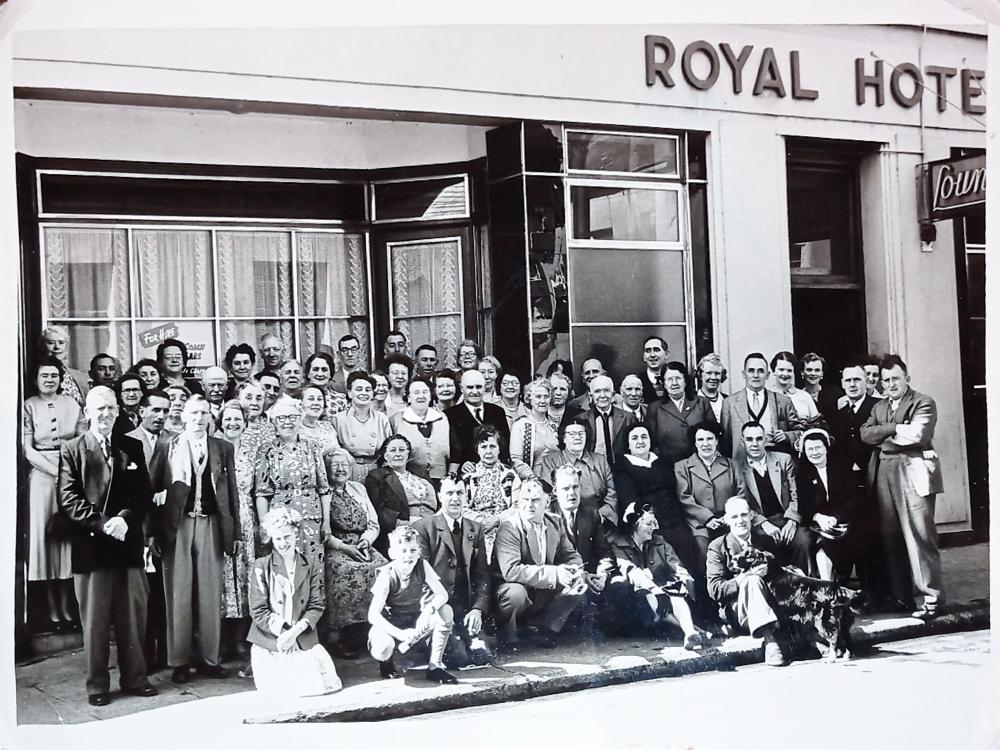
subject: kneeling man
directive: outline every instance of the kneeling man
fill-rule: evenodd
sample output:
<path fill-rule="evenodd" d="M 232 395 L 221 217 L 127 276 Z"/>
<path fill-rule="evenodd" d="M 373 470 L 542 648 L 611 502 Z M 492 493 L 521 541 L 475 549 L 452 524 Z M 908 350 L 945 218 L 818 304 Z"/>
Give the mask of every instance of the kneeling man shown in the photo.
<path fill-rule="evenodd" d="M 487 664 L 490 656 L 485 644 L 478 640 L 481 634 L 483 622 L 489 611 L 489 598 L 490 581 L 483 527 L 479 522 L 463 517 L 468 496 L 465 483 L 457 473 L 451 473 L 442 478 L 438 496 L 442 507 L 433 515 L 422 518 L 413 524 L 422 544 L 424 557 L 438 575 L 448 595 L 454 619 L 451 641 L 445 655 L 445 664 L 459 668 L 472 663 Z"/>
<path fill-rule="evenodd" d="M 771 593 L 765 580 L 768 566 L 765 562 L 746 569 L 740 562 L 752 554 L 754 548 L 774 553 L 774 540 L 762 531 L 751 530 L 751 510 L 746 500 L 740 497 L 733 497 L 726 501 L 724 518 L 730 530 L 726 535 L 711 542 L 707 555 L 707 587 L 709 595 L 719 606 L 729 620 L 748 630 L 752 636 L 763 637 L 765 642 L 765 663 L 772 666 L 782 666 L 788 663 L 786 655 L 788 649 L 783 647 L 777 632 L 779 620 Z"/>
<path fill-rule="evenodd" d="M 512 652 L 518 647 L 518 619 L 527 620 L 538 627 L 540 646 L 552 647 L 570 614 L 582 603 L 587 586 L 584 576 L 583 561 L 558 519 L 546 514 L 548 499 L 538 478 L 528 477 L 520 486 L 517 498 L 517 513 L 500 523 L 494 547 L 494 576 L 497 580 L 495 621 L 505 649 Z"/>

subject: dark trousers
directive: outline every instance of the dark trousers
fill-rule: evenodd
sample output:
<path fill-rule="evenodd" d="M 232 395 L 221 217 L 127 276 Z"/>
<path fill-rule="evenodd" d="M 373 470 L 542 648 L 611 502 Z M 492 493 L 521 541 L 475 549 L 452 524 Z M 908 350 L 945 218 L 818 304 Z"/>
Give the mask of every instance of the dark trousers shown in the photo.
<path fill-rule="evenodd" d="M 147 666 L 151 668 L 158 664 L 166 664 L 166 614 L 162 567 L 162 561 L 154 556 L 153 563 L 156 572 L 147 572 L 148 592 L 147 613 L 144 646 L 144 650 Z"/>
<path fill-rule="evenodd" d="M 198 654 L 206 665 L 219 665 L 221 625 L 222 554 L 218 518 L 214 516 L 192 518 L 184 515 L 179 526 L 174 548 L 166 552 L 163 561 L 163 572 L 167 622 L 168 664 L 172 667 L 192 665 L 194 656 L 194 632 L 198 633 Z"/>
<path fill-rule="evenodd" d="M 86 684 L 88 695 L 110 692 L 110 627 L 114 626 L 120 676 L 118 685 L 123 689 L 137 688 L 148 684 L 146 665 L 142 647 L 145 632 L 148 585 L 143 568 L 101 568 L 89 573 L 74 575 L 74 585 L 80 611 L 87 673 Z"/>
<path fill-rule="evenodd" d="M 496 595 L 497 605 L 494 617 L 500 637 L 507 641 L 517 641 L 517 628 L 520 621 L 554 632 L 560 632 L 571 613 L 583 603 L 584 595 L 567 595 L 563 589 L 530 589 L 519 583 L 504 582 L 497 586 Z"/>
<path fill-rule="evenodd" d="M 773 551 L 779 562 L 783 564 L 789 564 L 799 568 L 804 574 L 812 576 L 816 573 L 811 553 L 812 545 L 812 538 L 810 532 L 803 525 L 798 525 L 792 539 L 787 543 L 776 542 Z M 779 529 L 786 523 L 787 519 L 782 514 L 777 514 L 766 519 Z"/>

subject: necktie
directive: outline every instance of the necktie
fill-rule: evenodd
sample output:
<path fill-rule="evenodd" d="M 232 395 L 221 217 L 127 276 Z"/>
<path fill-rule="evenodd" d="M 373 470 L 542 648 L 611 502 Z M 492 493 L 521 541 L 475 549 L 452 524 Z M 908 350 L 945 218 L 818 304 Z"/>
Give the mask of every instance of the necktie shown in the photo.
<path fill-rule="evenodd" d="M 453 525 L 452 533 L 455 544 L 455 551 L 459 566 L 464 565 L 464 560 L 462 542 L 462 526 L 460 520 L 456 520 Z"/>
<path fill-rule="evenodd" d="M 662 397 L 664 390 L 663 378 L 662 374 L 658 374 L 655 379 L 654 386 L 654 390 L 658 397 Z"/>
<path fill-rule="evenodd" d="M 482 425 L 483 419 L 482 407 L 477 407 L 475 411 L 475 416 L 477 421 Z"/>
<path fill-rule="evenodd" d="M 755 413 L 759 415 L 761 402 L 760 401 L 760 394 L 757 392 L 753 392 L 753 409 Z"/>
<path fill-rule="evenodd" d="M 603 429 L 605 448 L 605 455 L 610 466 L 613 466 L 614 461 L 610 425 L 611 418 L 609 413 L 601 415 L 603 423 Z"/>
<path fill-rule="evenodd" d="M 105 461 L 110 464 L 111 454 L 111 450 L 110 441 L 108 438 L 104 438 L 102 442 L 102 450 L 104 454 Z"/>
<path fill-rule="evenodd" d="M 575 541 L 577 534 L 575 527 L 575 523 L 576 511 L 571 511 L 569 514 L 569 534 L 571 539 Z"/>

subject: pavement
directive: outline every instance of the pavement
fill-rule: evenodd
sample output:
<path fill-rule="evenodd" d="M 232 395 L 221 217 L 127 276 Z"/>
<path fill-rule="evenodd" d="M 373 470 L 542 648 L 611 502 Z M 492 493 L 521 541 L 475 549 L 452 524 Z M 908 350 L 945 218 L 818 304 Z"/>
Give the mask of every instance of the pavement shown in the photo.
<path fill-rule="evenodd" d="M 335 695 L 287 700 L 255 692 L 252 679 L 233 678 L 218 680 L 196 677 L 183 687 L 171 684 L 169 669 L 150 676 L 161 695 L 148 699 L 112 693 L 111 705 L 95 709 L 85 702 L 83 653 L 76 649 L 16 666 L 17 724 L 83 724 L 95 721 L 129 724 L 136 722 L 205 723 L 217 727 L 264 723 L 381 721 L 660 678 L 733 669 L 762 661 L 762 640 L 745 636 L 726 639 L 697 654 L 684 651 L 679 643 L 644 639 L 609 639 L 569 643 L 553 649 L 525 650 L 513 656 L 500 657 L 490 667 L 456 672 L 461 682 L 453 686 L 431 685 L 419 669 L 409 671 L 402 680 L 379 680 L 376 664 L 368 657 L 353 661 L 337 660 L 336 665 L 345 688 Z M 865 646 L 920 637 L 989 628 L 989 545 L 982 544 L 941 550 L 949 612 L 928 623 L 905 616 L 880 616 L 857 618 L 852 634 L 862 660 Z"/>

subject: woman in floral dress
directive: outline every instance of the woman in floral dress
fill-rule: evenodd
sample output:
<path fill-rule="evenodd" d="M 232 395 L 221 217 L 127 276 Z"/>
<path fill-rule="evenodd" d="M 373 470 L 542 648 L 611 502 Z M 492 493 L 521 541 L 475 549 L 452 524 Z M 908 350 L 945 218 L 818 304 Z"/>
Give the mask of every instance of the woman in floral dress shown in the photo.
<path fill-rule="evenodd" d="M 326 561 L 326 616 L 327 642 L 335 656 L 348 659 L 357 657 L 364 647 L 367 634 L 367 612 L 371 597 L 371 588 L 380 567 L 388 561 L 372 547 L 379 534 L 378 516 L 362 483 L 349 480 L 353 459 L 345 449 L 337 449 L 326 454 L 325 459 L 331 487 L 331 496 L 329 521 L 330 533 L 325 539 Z"/>
<path fill-rule="evenodd" d="M 249 443 L 259 449 L 260 446 L 273 442 L 276 437 L 275 426 L 264 413 L 265 395 L 263 387 L 259 381 L 254 380 L 243 384 L 237 389 L 237 400 L 246 408 L 247 420 L 247 425 L 242 437 L 242 442 Z M 259 554 L 264 554 L 261 550 L 257 549 Z"/>
<path fill-rule="evenodd" d="M 259 518 L 263 517 L 270 508 L 285 506 L 296 510 L 302 519 L 297 528 L 296 548 L 308 558 L 322 564 L 323 556 L 322 536 L 328 531 L 330 490 L 326 469 L 322 459 L 322 448 L 318 442 L 300 436 L 301 408 L 295 401 L 276 402 L 271 415 L 277 434 L 277 439 L 262 447 L 257 462 L 255 500 Z"/>
<path fill-rule="evenodd" d="M 324 389 L 316 385 L 308 385 L 303 388 L 301 398 L 303 409 L 303 415 L 300 430 L 302 436 L 314 440 L 322 445 L 324 455 L 340 447 L 335 427 L 332 421 L 328 421 L 325 417 L 327 406 L 327 397 Z"/>
<path fill-rule="evenodd" d="M 242 539 L 238 542 L 233 556 L 223 553 L 223 596 L 221 610 L 223 621 L 223 643 L 245 659 L 250 655 L 245 640 L 250 621 L 248 597 L 249 573 L 256 558 L 256 539 L 258 535 L 258 522 L 253 493 L 256 465 L 259 446 L 255 442 L 243 440 L 247 424 L 247 409 L 234 399 L 224 404 L 219 416 L 216 435 L 231 443 L 234 448 L 239 513 L 238 518 Z"/>
<path fill-rule="evenodd" d="M 483 524 L 488 557 L 492 558 L 493 545 L 502 515 L 511 505 L 511 495 L 514 483 L 519 479 L 512 468 L 499 461 L 502 437 L 492 425 L 485 424 L 478 427 L 474 433 L 473 442 L 480 459 L 464 476 L 469 492 L 469 497 L 466 516 Z"/>
<path fill-rule="evenodd" d="M 551 397 L 551 388 L 547 380 L 539 379 L 528 384 L 527 389 L 528 399 L 531 405 L 529 413 L 515 421 L 511 429 L 510 453 L 512 466 L 520 478 L 524 479 L 531 475 L 535 461 L 548 450 L 558 449 L 558 437 L 548 420 L 548 413 Z"/>

